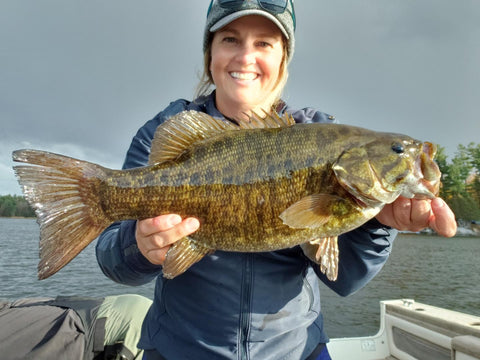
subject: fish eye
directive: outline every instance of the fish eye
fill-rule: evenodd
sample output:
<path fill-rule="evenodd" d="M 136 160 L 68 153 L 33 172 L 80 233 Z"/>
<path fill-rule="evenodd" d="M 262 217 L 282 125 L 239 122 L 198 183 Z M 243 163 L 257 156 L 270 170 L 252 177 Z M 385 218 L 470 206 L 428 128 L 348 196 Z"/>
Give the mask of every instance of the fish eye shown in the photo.
<path fill-rule="evenodd" d="M 403 144 L 399 143 L 393 143 L 391 147 L 391 148 L 395 153 L 400 154 L 404 153 L 405 151 Z"/>

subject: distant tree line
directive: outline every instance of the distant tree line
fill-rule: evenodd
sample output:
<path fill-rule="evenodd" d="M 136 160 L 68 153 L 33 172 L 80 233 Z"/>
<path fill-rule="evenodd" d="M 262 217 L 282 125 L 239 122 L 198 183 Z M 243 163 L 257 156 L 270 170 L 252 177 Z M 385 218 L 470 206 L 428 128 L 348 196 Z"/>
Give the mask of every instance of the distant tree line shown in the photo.
<path fill-rule="evenodd" d="M 466 145 L 459 144 L 452 160 L 448 161 L 444 148 L 439 146 L 436 160 L 442 173 L 442 186 L 440 191 L 440 195 L 448 204 L 454 212 L 457 219 L 461 222 L 468 223 L 473 220 L 480 221 L 480 144 L 471 143 Z M 20 217 L 34 217 L 35 213 L 23 197 L 19 196 L 5 195 L 7 196 L 0 196 L 0 216 L 7 217 L 19 216 Z"/>
<path fill-rule="evenodd" d="M 439 147 L 439 150 L 436 159 L 442 173 L 442 186 L 440 191 L 440 195 L 448 204 L 455 213 L 457 220 L 470 223 L 473 220 L 480 221 L 480 144 L 472 143 L 465 145 L 459 144 L 457 150 L 451 161 L 448 161 L 443 148 Z"/>
<path fill-rule="evenodd" d="M 35 215 L 34 210 L 30 206 L 23 196 L 11 195 L 6 195 L 4 196 L 0 196 L 0 217 L 34 217 Z"/>

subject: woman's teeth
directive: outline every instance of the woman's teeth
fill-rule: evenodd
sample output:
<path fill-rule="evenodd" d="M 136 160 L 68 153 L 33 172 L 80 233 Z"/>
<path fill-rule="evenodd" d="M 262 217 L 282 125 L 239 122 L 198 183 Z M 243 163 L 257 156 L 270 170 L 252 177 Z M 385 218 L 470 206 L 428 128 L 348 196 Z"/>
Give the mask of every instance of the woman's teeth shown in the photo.
<path fill-rule="evenodd" d="M 253 80 L 257 78 L 257 74 L 255 73 L 249 73 L 231 72 L 230 74 L 233 78 L 243 80 Z"/>

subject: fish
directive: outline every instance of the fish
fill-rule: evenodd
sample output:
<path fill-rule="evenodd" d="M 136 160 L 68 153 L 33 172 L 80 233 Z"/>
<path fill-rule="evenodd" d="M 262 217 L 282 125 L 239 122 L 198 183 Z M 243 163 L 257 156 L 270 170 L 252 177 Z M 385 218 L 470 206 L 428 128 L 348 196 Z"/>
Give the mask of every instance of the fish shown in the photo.
<path fill-rule="evenodd" d="M 359 227 L 376 216 L 385 205 L 400 197 L 426 199 L 433 198 L 438 194 L 441 174 L 435 160 L 436 144 L 413 139 L 406 135 L 373 131 L 356 126 L 326 123 L 296 124 L 290 114 L 253 114 L 249 120 L 237 123 L 215 118 L 198 111 L 183 111 L 159 125 L 152 141 L 151 151 L 147 166 L 123 170 L 110 169 L 93 163 L 50 152 L 31 149 L 16 150 L 11 154 L 15 162 L 14 171 L 26 198 L 35 211 L 40 228 L 38 279 L 44 279 L 54 274 L 67 264 L 112 223 L 129 219 L 143 219 L 171 213 L 198 218 L 201 225 L 198 231 L 178 241 L 168 250 L 162 270 L 165 278 L 174 279 L 205 256 L 217 250 L 240 252 L 264 252 L 300 246 L 307 257 L 315 263 L 330 281 L 336 281 L 339 261 L 338 236 Z"/>

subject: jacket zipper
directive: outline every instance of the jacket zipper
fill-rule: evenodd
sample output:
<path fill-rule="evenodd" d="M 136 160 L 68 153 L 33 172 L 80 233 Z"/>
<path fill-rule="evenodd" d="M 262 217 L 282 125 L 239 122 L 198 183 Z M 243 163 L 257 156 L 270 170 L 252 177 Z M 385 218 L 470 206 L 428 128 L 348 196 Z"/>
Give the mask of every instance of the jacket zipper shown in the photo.
<path fill-rule="evenodd" d="M 238 348 L 238 360 L 249 360 L 248 341 L 250 326 L 251 301 L 253 277 L 253 254 L 245 254 L 241 288 L 241 300 L 240 316 L 239 327 L 240 325 Z"/>
<path fill-rule="evenodd" d="M 309 306 L 308 311 L 309 313 L 312 309 L 313 307 L 313 291 L 311 286 L 306 277 L 304 277 L 303 280 L 304 286 L 307 292 L 308 297 L 309 301 Z"/>
<path fill-rule="evenodd" d="M 303 281 L 305 289 L 306 289 L 309 301 L 309 305 L 308 312 L 312 311 L 314 300 L 313 290 L 307 278 L 308 272 L 308 263 L 307 266 L 305 266 L 303 273 Z"/>

